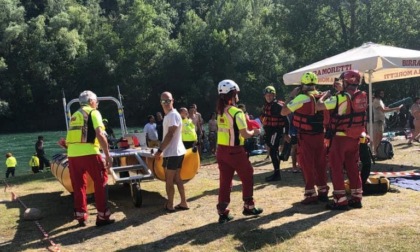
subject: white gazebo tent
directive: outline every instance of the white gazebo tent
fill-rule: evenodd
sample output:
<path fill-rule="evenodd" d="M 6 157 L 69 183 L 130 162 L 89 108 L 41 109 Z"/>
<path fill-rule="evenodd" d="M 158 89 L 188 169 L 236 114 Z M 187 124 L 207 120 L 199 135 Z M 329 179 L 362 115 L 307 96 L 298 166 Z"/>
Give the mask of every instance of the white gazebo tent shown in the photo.
<path fill-rule="evenodd" d="M 287 85 L 296 85 L 300 83 L 300 79 L 303 73 L 308 72 L 313 72 L 317 74 L 319 79 L 319 84 L 332 85 L 334 78 L 338 77 L 343 72 L 347 70 L 359 70 L 364 76 L 365 81 L 369 86 L 369 104 L 372 104 L 372 83 L 416 77 L 420 77 L 420 51 L 407 49 L 396 47 L 377 44 L 369 42 L 347 51 L 288 73 L 283 76 L 284 83 Z M 372 106 L 370 106 L 369 113 L 370 117 L 369 128 L 369 132 L 372 132 Z"/>

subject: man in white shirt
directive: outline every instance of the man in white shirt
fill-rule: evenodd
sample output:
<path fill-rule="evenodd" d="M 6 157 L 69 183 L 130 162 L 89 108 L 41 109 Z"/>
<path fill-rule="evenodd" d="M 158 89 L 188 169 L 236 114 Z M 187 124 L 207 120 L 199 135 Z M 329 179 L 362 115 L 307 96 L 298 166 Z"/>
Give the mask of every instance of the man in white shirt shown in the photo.
<path fill-rule="evenodd" d="M 182 119 L 179 113 L 173 106 L 174 101 L 170 92 L 162 92 L 160 102 L 165 113 L 165 116 L 163 122 L 163 139 L 160 147 L 155 154 L 155 158 L 158 159 L 163 156 L 163 166 L 165 169 L 166 189 L 168 200 L 164 206 L 165 210 L 169 213 L 175 212 L 177 210 L 188 210 L 188 207 L 185 194 L 184 184 L 180 176 L 180 171 L 186 150 L 182 141 Z M 180 195 L 181 203 L 174 207 L 174 192 L 175 194 L 174 184 L 176 184 Z"/>
<path fill-rule="evenodd" d="M 147 117 L 149 122 L 144 127 L 144 133 L 146 134 L 146 138 L 147 146 L 150 148 L 159 147 L 160 143 L 160 142 L 158 139 L 158 134 L 156 126 L 155 119 L 153 115 L 150 115 Z"/>

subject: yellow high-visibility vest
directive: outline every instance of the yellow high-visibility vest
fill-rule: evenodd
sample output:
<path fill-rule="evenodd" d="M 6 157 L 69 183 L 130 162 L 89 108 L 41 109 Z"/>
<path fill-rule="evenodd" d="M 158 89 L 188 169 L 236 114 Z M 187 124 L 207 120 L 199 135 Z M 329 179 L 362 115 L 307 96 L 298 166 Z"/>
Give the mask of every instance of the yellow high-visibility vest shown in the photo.
<path fill-rule="evenodd" d="M 5 164 L 6 162 L 6 167 L 9 168 L 15 168 L 17 164 L 17 161 L 15 157 L 11 156 L 12 157 L 7 158 Z"/>
<path fill-rule="evenodd" d="M 244 145 L 244 141 L 245 139 L 241 136 L 240 131 L 242 129 L 247 128 L 246 120 L 243 111 L 233 106 L 225 108 L 223 115 L 217 115 L 217 121 L 218 129 L 217 142 L 219 145 L 230 146 L 235 146 Z"/>
<path fill-rule="evenodd" d="M 39 162 L 39 158 L 35 155 L 33 156 L 32 157 L 29 162 L 29 166 L 32 167 L 38 167 L 40 165 Z"/>
<path fill-rule="evenodd" d="M 104 131 L 104 126 L 102 121 L 102 117 L 99 111 L 89 106 L 84 106 L 74 113 L 71 118 L 69 125 L 69 129 L 67 133 L 66 142 L 68 146 L 67 153 L 69 158 L 70 157 L 86 156 L 89 155 L 100 154 L 100 148 L 98 140 L 96 138 L 96 134 L 95 129 L 99 127 Z"/>
<path fill-rule="evenodd" d="M 187 142 L 197 141 L 197 134 L 195 128 L 195 126 L 191 119 L 187 118 L 183 119 L 182 120 L 182 141 Z"/>

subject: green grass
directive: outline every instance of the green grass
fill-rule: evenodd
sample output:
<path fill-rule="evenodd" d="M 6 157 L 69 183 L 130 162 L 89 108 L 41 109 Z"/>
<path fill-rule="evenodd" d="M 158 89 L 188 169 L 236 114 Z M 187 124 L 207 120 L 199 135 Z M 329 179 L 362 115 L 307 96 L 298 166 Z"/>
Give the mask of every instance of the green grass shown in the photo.
<path fill-rule="evenodd" d="M 34 222 L 24 221 L 22 217 L 24 209 L 17 201 L 10 201 L 12 190 L 29 207 L 39 208 L 45 216 L 39 222 L 55 243 L 59 244 L 61 251 L 273 251 L 376 251 L 417 251 L 420 232 L 420 201 L 419 192 L 400 188 L 401 193 L 388 193 L 384 195 L 364 197 L 362 209 L 339 212 L 325 210 L 324 204 L 305 206 L 299 204 L 303 193 L 303 183 L 302 174 L 291 173 L 291 162 L 282 163 L 282 181 L 275 183 L 265 183 L 264 178 L 272 172 L 271 164 L 262 160 L 266 157 L 262 155 L 251 158 L 255 170 L 254 181 L 254 195 L 257 206 L 264 208 L 263 214 L 259 218 L 241 216 L 242 206 L 241 183 L 236 175 L 233 181 L 230 207 L 235 219 L 226 225 L 218 225 L 216 208 L 218 189 L 218 173 L 217 164 L 201 167 L 196 177 L 185 184 L 190 210 L 167 214 L 162 210 L 166 199 L 165 184 L 159 180 L 141 181 L 143 207 L 135 208 L 132 203 L 129 188 L 119 184 L 109 186 L 109 201 L 116 223 L 110 226 L 99 228 L 95 228 L 95 217 L 96 211 L 93 199 L 89 199 L 89 214 L 88 227 L 76 228 L 72 216 L 72 197 L 49 172 L 34 174 L 22 174 L 7 181 L 13 187 L 0 191 L 0 251 L 45 251 L 47 244 Z M 381 161 L 371 168 L 375 171 L 411 171 L 419 169 L 418 144 L 409 147 L 401 142 L 396 147 L 396 155 L 393 160 Z M 204 155 L 202 163 L 214 163 L 214 157 Z M 179 201 L 177 193 L 174 200 Z"/>
<path fill-rule="evenodd" d="M 49 159 L 55 154 L 63 152 L 63 150 L 57 145 L 57 141 L 62 137 L 65 137 L 65 131 L 52 131 L 50 132 L 19 133 L 17 134 L 5 134 L 0 136 L 0 152 L 3 158 L 2 167 L 6 168 L 4 164 L 5 160 L 4 156 L 7 152 L 11 152 L 16 158 L 18 163 L 15 172 L 15 176 L 19 176 L 28 174 L 32 173 L 31 169 L 28 164 L 31 157 L 35 152 L 35 144 L 39 135 L 44 135 L 44 147 L 46 154 Z M 5 178 L 5 171 L 0 173 L 0 178 Z"/>

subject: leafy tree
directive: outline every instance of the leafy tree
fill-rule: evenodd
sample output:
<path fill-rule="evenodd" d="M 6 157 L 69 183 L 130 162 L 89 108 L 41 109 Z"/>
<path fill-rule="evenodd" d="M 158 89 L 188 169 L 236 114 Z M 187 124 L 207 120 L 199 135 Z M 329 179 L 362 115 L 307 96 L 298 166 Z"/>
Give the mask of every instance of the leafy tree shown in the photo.
<path fill-rule="evenodd" d="M 123 91 L 131 94 L 125 97 L 131 109 L 127 111 L 127 115 L 134 119 L 139 111 L 147 111 L 146 114 L 153 108 L 159 105 L 157 98 L 156 88 L 160 89 L 161 93 L 163 86 L 167 84 L 159 82 L 159 77 L 164 71 L 161 67 L 164 61 L 173 50 L 177 50 L 176 44 L 169 39 L 172 27 L 171 18 L 174 14 L 168 4 L 163 1 L 151 1 L 160 7 L 155 9 L 154 6 L 142 0 L 136 0 L 128 10 L 116 24 L 116 32 L 121 39 L 121 45 L 116 62 L 115 73 Z M 156 106 L 151 106 L 152 100 L 156 100 Z"/>
<path fill-rule="evenodd" d="M 0 5 L 0 113 L 2 130 L 34 130 L 63 128 L 61 94 L 63 90 L 68 98 L 76 97 L 82 90 L 91 89 L 101 96 L 116 95 L 117 84 L 123 95 L 127 121 L 133 125 L 143 124 L 146 115 L 162 109 L 158 101 L 160 92 L 167 90 L 173 92 L 177 107 L 196 103 L 205 116 L 214 110 L 217 83 L 223 79 L 229 78 L 238 82 L 241 88 L 241 98 L 251 113 L 257 113 L 262 102 L 261 89 L 270 84 L 276 87 L 280 98 L 284 97 L 289 88 L 282 85 L 282 74 L 360 45 L 367 41 L 409 48 L 418 49 L 420 5 L 417 0 L 323 0 L 315 1 L 293 0 L 205 0 L 201 1 L 183 0 L 19 0 L 2 0 Z M 395 95 L 394 100 L 418 93 L 419 87 L 416 79 L 408 79 L 380 85 L 387 93 Z M 101 104 L 101 109 L 106 115 L 116 112 Z M 117 118 L 110 117 L 111 122 L 116 123 Z"/>

